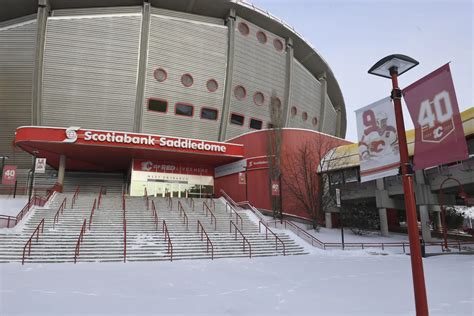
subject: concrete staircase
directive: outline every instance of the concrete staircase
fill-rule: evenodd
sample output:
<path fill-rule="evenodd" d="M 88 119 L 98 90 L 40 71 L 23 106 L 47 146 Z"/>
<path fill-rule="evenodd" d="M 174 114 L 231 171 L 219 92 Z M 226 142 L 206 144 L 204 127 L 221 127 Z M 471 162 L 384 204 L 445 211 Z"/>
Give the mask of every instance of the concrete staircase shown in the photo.
<path fill-rule="evenodd" d="M 237 215 L 226 208 L 224 200 L 215 199 L 215 210 L 210 200 L 206 200 L 215 216 L 216 224 L 211 223 L 211 215 L 202 210 L 206 199 L 194 199 L 194 207 L 190 200 L 173 198 L 171 210 L 168 204 L 169 200 L 162 198 L 149 198 L 149 206 L 147 210 L 145 197 L 126 197 L 126 235 L 126 261 L 147 261 L 170 260 L 170 255 L 167 250 L 168 244 L 164 239 L 163 220 L 166 222 L 173 248 L 173 259 L 211 259 L 211 252 L 207 252 L 206 239 L 201 240 L 201 235 L 197 231 L 197 220 L 201 222 L 214 247 L 214 258 L 249 257 L 249 251 L 247 245 L 244 253 L 242 237 L 238 233 L 236 241 L 234 226 L 230 234 L 230 219 L 236 224 L 252 246 L 252 256 L 274 256 L 283 254 L 283 248 L 279 241 L 277 250 L 274 236 L 270 234 L 266 240 L 264 232 L 259 233 L 257 224 L 251 221 L 243 209 L 239 214 L 243 220 L 237 220 Z M 102 197 L 100 208 L 96 209 L 89 229 L 91 209 L 97 194 L 84 193 L 80 195 L 71 209 L 72 194 L 55 194 L 46 207 L 34 209 L 20 231 L 12 232 L 0 232 L 0 262 L 21 262 L 24 245 L 43 217 L 45 220 L 44 231 L 40 236 L 38 242 L 33 241 L 31 255 L 26 258 L 25 262 L 74 262 L 75 245 L 85 218 L 87 223 L 87 228 L 77 262 L 91 262 L 124 261 L 124 241 L 122 199 L 121 195 L 106 195 Z M 286 255 L 305 254 L 304 250 L 285 234 L 276 235 L 285 243 Z M 67 201 L 67 206 L 59 217 L 59 222 L 53 226 L 53 218 L 65 197 Z M 158 217 L 158 228 L 152 215 L 152 200 L 155 205 Z M 177 210 L 179 201 L 189 221 L 186 226 L 182 213 Z"/>

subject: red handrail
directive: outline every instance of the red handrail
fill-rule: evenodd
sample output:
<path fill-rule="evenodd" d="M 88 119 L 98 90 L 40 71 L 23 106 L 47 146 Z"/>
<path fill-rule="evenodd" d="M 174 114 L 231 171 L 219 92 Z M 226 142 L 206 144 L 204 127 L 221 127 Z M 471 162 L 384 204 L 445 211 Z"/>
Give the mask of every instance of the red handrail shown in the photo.
<path fill-rule="evenodd" d="M 213 219 L 214 221 L 215 230 L 217 230 L 217 221 L 215 216 L 205 201 L 203 201 L 203 213 L 205 210 L 206 216 L 207 218 L 209 212 L 211 215 L 211 224 L 213 223 Z"/>
<path fill-rule="evenodd" d="M 186 230 L 189 230 L 188 225 L 188 217 L 180 201 L 178 199 L 178 207 L 179 215 L 180 217 L 182 213 L 184 215 L 183 218 L 183 222 L 186 226 Z"/>
<path fill-rule="evenodd" d="M 252 255 L 251 245 L 247 239 L 232 220 L 230 220 L 230 233 L 232 233 L 232 226 L 234 226 L 235 230 L 235 240 L 237 240 L 237 232 L 239 232 L 243 239 L 243 250 L 245 254 L 245 243 L 247 243 L 249 248 L 249 255 L 250 259 Z"/>
<path fill-rule="evenodd" d="M 151 204 L 152 206 L 152 215 L 154 219 L 155 223 L 155 228 L 157 232 L 158 230 L 158 218 L 156 209 L 154 201 L 152 200 Z"/>
<path fill-rule="evenodd" d="M 122 196 L 123 214 L 123 242 L 124 250 L 123 249 L 124 264 L 126 261 L 127 243 L 127 233 L 126 214 L 126 204 L 125 195 L 123 192 Z"/>
<path fill-rule="evenodd" d="M 148 194 L 146 186 L 144 189 L 144 193 L 146 208 L 146 210 L 149 210 L 149 199 Z"/>
<path fill-rule="evenodd" d="M 53 219 L 53 229 L 55 228 L 55 224 L 59 222 L 59 215 L 63 213 L 66 206 L 67 201 L 67 197 L 65 197 L 62 202 L 57 211 Z"/>
<path fill-rule="evenodd" d="M 170 259 L 172 262 L 173 258 L 173 247 L 167 226 L 165 220 L 163 220 L 162 231 L 164 234 L 165 242 L 169 243 L 166 245 L 168 246 L 167 251 L 170 255 Z"/>
<path fill-rule="evenodd" d="M 232 212 L 236 214 L 236 220 L 237 226 L 239 223 L 239 218 L 240 220 L 240 225 L 243 230 L 243 220 L 241 216 L 239 215 L 235 209 L 235 207 L 230 204 L 231 203 L 226 202 L 226 213 L 229 208 L 230 210 L 230 217 L 232 217 Z"/>
<path fill-rule="evenodd" d="M 284 242 L 268 227 L 261 219 L 259 222 L 259 232 L 261 232 L 261 226 L 262 224 L 265 228 L 265 231 L 266 239 L 268 239 L 268 232 L 270 232 L 273 236 L 274 234 L 275 240 L 276 250 L 278 250 L 278 241 L 282 244 L 283 248 L 283 254 L 285 257 L 286 253 L 286 248 Z"/>
<path fill-rule="evenodd" d="M 78 239 L 76 243 L 74 259 L 74 263 L 76 263 L 80 253 L 80 246 L 83 241 L 84 236 L 86 229 L 86 219 L 84 219 Z"/>
<path fill-rule="evenodd" d="M 94 212 L 96 208 L 96 201 L 98 200 L 94 199 L 94 202 L 91 210 L 89 222 L 89 231 L 91 228 L 92 221 L 94 213 Z"/>
<path fill-rule="evenodd" d="M 214 255 L 214 247 L 207 233 L 199 220 L 197 220 L 197 232 L 198 234 L 201 233 L 201 241 L 203 241 L 204 237 L 205 236 L 207 240 L 206 242 L 207 250 L 205 251 L 209 252 L 209 244 L 211 247 L 211 258 L 213 261 Z"/>
<path fill-rule="evenodd" d="M 36 234 L 36 242 L 38 242 L 39 238 L 40 228 L 41 226 L 41 233 L 43 233 L 44 227 L 44 218 L 43 218 L 38 225 L 32 234 L 29 239 L 26 243 L 23 249 L 22 264 L 23 266 L 25 259 L 25 254 L 27 246 L 28 248 L 28 256 L 30 256 L 31 252 L 32 240 L 35 234 Z"/>
<path fill-rule="evenodd" d="M 168 207 L 171 211 L 173 208 L 173 204 L 172 197 L 170 196 L 167 197 L 168 201 Z"/>
<path fill-rule="evenodd" d="M 71 208 L 74 208 L 74 205 L 79 194 L 80 190 L 80 186 L 78 185 L 75 190 L 74 194 L 72 198 Z"/>
<path fill-rule="evenodd" d="M 100 209 L 101 202 L 102 196 L 103 187 L 101 185 L 100 187 L 99 191 L 100 190 L 98 198 L 97 209 Z"/>

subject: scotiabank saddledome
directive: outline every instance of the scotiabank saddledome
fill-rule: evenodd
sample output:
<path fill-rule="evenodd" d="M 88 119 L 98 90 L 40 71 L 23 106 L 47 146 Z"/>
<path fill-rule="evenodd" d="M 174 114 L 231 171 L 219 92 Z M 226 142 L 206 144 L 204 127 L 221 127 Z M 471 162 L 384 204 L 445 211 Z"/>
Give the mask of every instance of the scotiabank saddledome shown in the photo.
<path fill-rule="evenodd" d="M 264 11 L 239 1 L 209 0 L 169 1 L 118 0 L 86 2 L 78 0 L 19 0 L 0 3 L 0 99 L 1 115 L 0 154 L 9 157 L 7 163 L 19 167 L 19 185 L 25 185 L 28 170 L 31 166 L 31 156 L 26 151 L 48 159 L 49 172 L 37 179 L 37 185 L 58 181 L 60 165 L 65 168 L 64 189 L 69 189 L 86 178 L 118 181 L 132 194 L 140 181 L 149 181 L 150 192 L 197 192 L 215 192 L 215 168 L 231 163 L 266 155 L 262 134 L 272 127 L 270 100 L 281 110 L 281 126 L 303 133 L 322 133 L 344 138 L 346 128 L 346 113 L 342 93 L 330 68 L 320 55 L 297 33 L 283 22 Z M 154 176 L 144 174 L 150 170 L 137 170 L 151 164 Z M 230 148 L 241 148 L 235 152 L 229 152 Z"/>

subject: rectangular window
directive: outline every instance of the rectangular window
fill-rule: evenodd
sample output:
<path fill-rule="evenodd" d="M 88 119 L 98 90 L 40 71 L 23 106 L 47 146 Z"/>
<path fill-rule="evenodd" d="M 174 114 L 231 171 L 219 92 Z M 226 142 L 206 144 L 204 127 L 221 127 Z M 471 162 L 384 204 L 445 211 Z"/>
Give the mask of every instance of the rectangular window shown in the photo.
<path fill-rule="evenodd" d="M 167 111 L 168 103 L 166 100 L 154 99 L 148 99 L 148 110 L 153 111 L 164 113 L 168 112 Z"/>
<path fill-rule="evenodd" d="M 232 114 L 231 117 L 231 123 L 236 125 L 243 126 L 244 124 L 244 116 L 236 114 Z"/>
<path fill-rule="evenodd" d="M 259 130 L 262 129 L 262 121 L 260 120 L 255 119 L 251 119 L 250 122 L 250 127 L 251 129 L 255 129 Z"/>
<path fill-rule="evenodd" d="M 201 118 L 204 119 L 213 120 L 217 120 L 218 112 L 217 110 L 208 108 L 202 108 L 201 111 Z"/>
<path fill-rule="evenodd" d="M 193 117 L 193 106 L 191 105 L 179 103 L 177 103 L 175 107 L 175 114 L 180 115 Z"/>

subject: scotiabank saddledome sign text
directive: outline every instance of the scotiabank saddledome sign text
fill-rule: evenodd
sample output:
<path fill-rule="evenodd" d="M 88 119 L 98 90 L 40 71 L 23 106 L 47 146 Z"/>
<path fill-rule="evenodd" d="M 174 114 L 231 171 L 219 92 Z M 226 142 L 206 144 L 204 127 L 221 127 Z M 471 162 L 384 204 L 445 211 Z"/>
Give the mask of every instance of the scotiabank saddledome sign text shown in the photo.
<path fill-rule="evenodd" d="M 84 141 L 89 141 L 111 143 L 128 144 L 145 145 L 166 148 L 187 149 L 210 152 L 226 153 L 227 149 L 226 145 L 182 138 L 170 138 L 158 136 L 146 135 L 131 135 L 126 133 L 106 132 L 100 132 L 86 131 L 84 134 Z M 67 135 L 68 138 L 74 136 L 70 135 Z"/>

